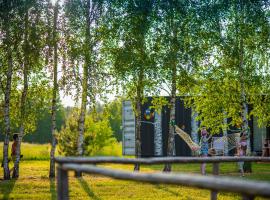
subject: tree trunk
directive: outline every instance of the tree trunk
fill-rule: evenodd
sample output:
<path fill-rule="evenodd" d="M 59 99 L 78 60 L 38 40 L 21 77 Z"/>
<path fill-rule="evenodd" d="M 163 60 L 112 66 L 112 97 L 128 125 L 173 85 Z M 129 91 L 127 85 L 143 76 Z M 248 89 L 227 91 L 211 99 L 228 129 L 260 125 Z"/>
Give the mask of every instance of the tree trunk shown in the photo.
<path fill-rule="evenodd" d="M 141 99 L 140 95 L 139 95 L 136 102 L 136 118 L 135 139 L 136 143 L 135 141 L 135 152 L 136 158 L 140 158 L 141 156 Z M 139 164 L 135 164 L 134 169 L 134 171 L 138 171 L 140 170 L 140 166 Z"/>
<path fill-rule="evenodd" d="M 175 155 L 175 111 L 176 93 L 176 65 L 174 65 L 172 71 L 172 87 L 170 105 L 170 115 L 169 128 L 168 143 L 167 152 L 167 156 L 170 157 Z M 163 171 L 168 172 L 172 171 L 171 170 L 171 164 L 166 164 L 163 170 Z"/>
<path fill-rule="evenodd" d="M 199 124 L 197 120 L 196 122 L 196 118 L 198 115 L 198 113 L 192 109 L 191 125 L 191 130 L 192 128 L 191 134 L 192 140 L 197 144 L 199 144 L 198 132 Z"/>
<path fill-rule="evenodd" d="M 155 113 L 155 117 L 154 122 L 155 122 L 154 127 L 154 155 L 157 156 L 163 156 L 163 149 L 162 132 L 162 114 L 156 111 Z M 160 111 L 161 113 L 161 110 Z"/>
<path fill-rule="evenodd" d="M 224 155 L 227 156 L 229 155 L 229 151 L 228 140 L 228 134 L 227 127 L 224 131 L 223 129 L 224 144 Z M 227 118 L 225 117 L 224 116 L 223 123 L 227 125 L 228 121 L 227 123 Z"/>
<path fill-rule="evenodd" d="M 88 84 L 88 69 L 90 66 L 90 57 L 89 55 L 91 50 L 90 49 L 90 4 L 89 0 L 87 1 L 86 18 L 87 18 L 86 25 L 85 45 L 85 63 L 83 67 L 83 73 L 82 92 L 81 107 L 79 120 L 78 127 L 78 133 L 79 131 L 78 138 L 78 145 L 77 143 L 78 154 L 79 156 L 83 156 L 83 152 L 84 134 L 85 119 L 87 102 Z"/>
<path fill-rule="evenodd" d="M 57 47 L 58 49 L 57 40 L 57 28 L 58 8 L 58 1 L 57 1 L 54 7 L 54 16 L 53 35 L 53 44 L 54 52 L 54 56 L 53 79 L 53 90 L 52 103 L 51 122 L 51 130 L 52 138 L 51 143 L 50 162 L 50 167 L 49 176 L 50 178 L 54 178 L 55 176 L 55 164 L 54 157 L 55 159 L 56 141 L 56 120 L 57 104 L 58 84 L 58 79 L 57 81 L 58 75 L 58 65 L 57 67 L 58 61 L 58 56 Z"/>
<path fill-rule="evenodd" d="M 239 45 L 239 65 L 241 90 L 242 104 L 242 131 L 249 131 L 248 118 L 248 104 L 245 89 L 245 78 L 244 80 L 245 75 L 244 70 L 245 72 L 244 65 L 244 44 L 243 37 L 242 35 L 243 31 L 241 27 L 238 23 L 238 16 L 237 19 L 237 26 L 239 26 L 240 27 L 240 31 L 238 33 L 240 38 Z M 251 151 L 250 142 L 250 137 L 248 137 L 247 142 L 247 151 L 248 155 Z M 242 12 L 244 8 L 243 7 L 243 1 L 240 1 L 240 14 L 244 14 Z M 241 25 L 244 23 L 242 16 L 241 18 Z"/>
<path fill-rule="evenodd" d="M 4 24 L 6 32 L 6 37 L 7 55 L 8 67 L 6 76 L 7 80 L 5 90 L 5 94 L 4 113 L 5 135 L 4 141 L 3 152 L 3 160 L 4 176 L 4 180 L 6 180 L 10 179 L 10 172 L 8 162 L 8 157 L 9 141 L 10 131 L 11 133 L 10 126 L 10 103 L 11 87 L 13 71 L 13 64 L 12 53 L 11 44 L 9 22 L 10 24 L 8 15 L 6 15 Z"/>
<path fill-rule="evenodd" d="M 135 154 L 136 158 L 140 158 L 141 156 L 141 109 L 143 90 L 142 86 L 143 76 L 143 72 L 141 68 L 139 74 L 138 78 L 136 98 L 135 107 L 136 111 L 135 115 L 136 113 L 135 120 L 136 118 L 135 136 Z M 134 171 L 138 171 L 140 170 L 140 166 L 139 164 L 135 164 L 134 169 Z"/>
<path fill-rule="evenodd" d="M 24 56 L 23 73 L 23 77 L 24 85 L 21 97 L 20 119 L 20 129 L 18 137 L 18 143 L 16 147 L 16 158 L 15 160 L 13 173 L 12 177 L 14 178 L 18 178 L 19 176 L 19 166 L 21 151 L 21 145 L 22 139 L 24 135 L 24 131 L 26 112 L 26 103 L 28 88 L 28 71 L 29 59 L 29 55 L 28 50 L 29 52 L 28 29 L 28 11 L 27 9 L 24 20 L 25 25 L 24 44 Z"/>

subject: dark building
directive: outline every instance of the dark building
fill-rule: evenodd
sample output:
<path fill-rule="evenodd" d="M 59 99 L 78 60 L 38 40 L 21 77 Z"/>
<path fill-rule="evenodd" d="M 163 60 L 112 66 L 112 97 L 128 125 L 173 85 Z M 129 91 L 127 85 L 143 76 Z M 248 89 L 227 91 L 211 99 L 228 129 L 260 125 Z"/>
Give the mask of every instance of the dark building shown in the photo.
<path fill-rule="evenodd" d="M 152 98 L 150 96 L 147 102 L 142 105 L 141 120 L 142 120 L 141 129 L 141 139 L 142 157 L 150 157 L 167 156 L 167 148 L 169 127 L 170 109 L 168 106 L 164 106 L 160 112 L 156 112 L 155 110 L 151 108 L 152 104 L 151 103 Z M 132 109 L 131 102 L 125 100 L 123 103 L 123 155 L 134 155 L 135 151 L 135 120 Z M 198 131 L 199 123 L 195 121 L 194 117 L 192 117 L 192 112 L 190 108 L 185 108 L 183 100 L 177 97 L 176 104 L 175 123 L 180 127 L 184 127 L 184 131 L 190 135 L 193 140 L 197 143 L 199 142 L 199 136 Z M 262 127 L 264 128 L 258 128 L 257 120 L 252 117 L 249 121 L 249 125 L 251 133 L 250 137 L 251 145 L 251 151 L 260 154 L 262 147 L 262 138 L 270 138 L 270 128 Z M 187 144 L 183 141 L 184 140 L 177 135 L 175 137 L 175 156 L 191 156 L 191 151 Z M 234 155 L 234 151 L 229 151 L 229 155 Z M 229 130 L 227 134 L 232 134 Z M 222 133 L 219 135 L 222 136 Z"/>

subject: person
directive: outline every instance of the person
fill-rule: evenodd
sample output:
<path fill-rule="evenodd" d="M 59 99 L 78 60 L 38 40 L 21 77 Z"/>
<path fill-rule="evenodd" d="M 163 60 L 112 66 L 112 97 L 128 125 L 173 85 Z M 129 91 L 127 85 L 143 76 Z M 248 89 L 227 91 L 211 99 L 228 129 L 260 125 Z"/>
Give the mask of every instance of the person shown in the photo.
<path fill-rule="evenodd" d="M 11 159 L 13 162 L 14 164 L 16 160 L 16 153 L 18 142 L 18 134 L 14 134 L 13 137 L 13 141 L 11 151 Z M 11 172 L 15 169 L 13 168 L 15 167 L 11 168 L 10 172 Z M 24 156 L 22 155 L 19 157 L 21 158 Z M 3 162 L 1 166 L 2 168 L 3 166 Z M 7 161 L 10 162 L 10 159 Z"/>
<path fill-rule="evenodd" d="M 206 129 L 206 127 L 202 127 L 201 134 L 200 147 L 201 145 L 201 151 L 200 153 L 201 157 L 206 157 L 208 156 L 208 152 L 209 148 L 208 141 L 211 137 L 212 136 L 207 137 L 208 133 Z M 206 174 L 206 163 L 202 163 L 201 166 L 201 174 L 204 175 Z"/>
<path fill-rule="evenodd" d="M 18 144 L 18 134 L 14 134 L 13 137 L 13 141 L 11 151 L 11 158 L 13 162 L 14 164 L 16 160 L 16 152 Z M 15 167 L 11 168 L 10 172 L 11 172 L 15 169 L 13 168 Z"/>
<path fill-rule="evenodd" d="M 239 157 L 246 156 L 247 144 L 247 139 L 248 137 L 245 131 L 242 131 L 240 135 L 240 139 L 238 144 L 237 153 L 237 154 Z M 238 162 L 239 169 L 242 177 L 243 175 L 244 177 L 244 163 L 245 162 L 242 161 Z"/>
<path fill-rule="evenodd" d="M 13 142 L 11 152 L 11 156 L 13 161 L 15 161 L 16 157 L 16 151 L 18 143 L 18 134 L 14 134 L 13 137 Z"/>
<path fill-rule="evenodd" d="M 13 164 L 15 164 L 16 158 L 16 154 L 18 143 L 18 138 L 19 140 L 18 135 L 19 134 L 14 134 L 13 137 L 13 142 L 11 152 L 11 159 L 13 162 Z M 13 168 L 15 167 L 11 168 L 10 172 L 11 172 L 15 169 Z M 24 157 L 22 156 L 24 155 L 20 155 L 20 158 Z"/>
<path fill-rule="evenodd" d="M 185 124 L 182 124 L 181 128 L 184 132 L 185 131 L 185 127 L 186 129 Z"/>

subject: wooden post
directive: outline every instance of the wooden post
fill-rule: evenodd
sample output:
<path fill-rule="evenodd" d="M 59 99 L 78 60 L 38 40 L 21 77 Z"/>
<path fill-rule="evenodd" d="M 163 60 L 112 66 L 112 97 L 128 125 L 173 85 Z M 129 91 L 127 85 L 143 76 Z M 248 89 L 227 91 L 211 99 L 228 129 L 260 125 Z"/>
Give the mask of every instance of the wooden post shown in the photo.
<path fill-rule="evenodd" d="M 219 175 L 219 163 L 213 163 L 213 167 L 212 172 L 213 175 Z M 216 190 L 211 190 L 211 200 L 216 200 L 217 199 L 218 191 Z"/>
<path fill-rule="evenodd" d="M 213 175 L 219 175 L 219 163 L 213 163 L 213 167 L 212 172 Z"/>
<path fill-rule="evenodd" d="M 68 184 L 68 173 L 67 171 L 62 169 L 60 164 L 60 166 L 57 167 L 57 199 L 60 200 L 68 200 L 69 198 L 69 196 L 68 191 L 69 193 Z"/>
<path fill-rule="evenodd" d="M 243 200 L 254 200 L 255 199 L 254 196 L 250 195 L 247 195 L 243 194 L 242 197 Z"/>
<path fill-rule="evenodd" d="M 81 178 L 82 176 L 82 172 L 75 171 L 74 173 L 74 177 L 77 178 Z"/>

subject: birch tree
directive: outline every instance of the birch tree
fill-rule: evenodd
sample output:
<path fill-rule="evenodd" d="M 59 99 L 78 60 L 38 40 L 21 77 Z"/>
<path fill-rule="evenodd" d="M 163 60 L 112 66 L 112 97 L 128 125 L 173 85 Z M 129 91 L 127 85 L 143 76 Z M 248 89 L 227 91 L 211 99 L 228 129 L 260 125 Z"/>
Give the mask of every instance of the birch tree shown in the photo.
<path fill-rule="evenodd" d="M 78 122 L 78 139 L 77 143 L 78 153 L 79 157 L 83 155 L 84 128 L 86 111 L 87 107 L 91 102 L 89 102 L 90 97 L 92 97 L 93 87 L 91 80 L 99 78 L 96 72 L 100 71 L 96 69 L 101 65 L 98 64 L 99 60 L 96 53 L 99 51 L 100 41 L 98 37 L 98 32 L 99 22 L 103 13 L 103 8 L 104 4 L 103 1 L 89 0 L 80 1 L 76 0 L 68 0 L 65 5 L 65 14 L 67 27 L 65 31 L 67 46 L 68 63 L 64 70 L 63 84 L 65 88 L 74 88 L 77 94 L 76 96 L 80 96 L 80 116 Z M 69 82 L 74 84 L 65 84 L 68 76 L 72 80 Z"/>
<path fill-rule="evenodd" d="M 188 93 L 185 89 L 181 87 L 186 87 L 195 67 L 195 54 L 201 54 L 197 47 L 198 40 L 196 37 L 198 30 L 198 25 L 195 9 L 198 4 L 190 1 L 177 2 L 173 1 L 159 1 L 159 5 L 157 11 L 157 22 L 154 33 L 156 36 L 156 51 L 158 63 L 160 70 L 160 77 L 161 87 L 165 85 L 165 90 L 168 94 L 170 98 L 169 106 L 170 110 L 169 131 L 167 145 L 167 156 L 175 156 L 175 131 L 174 127 L 175 123 L 175 112 L 176 95 Z M 171 166 L 168 164 L 164 166 L 164 171 L 171 171 Z"/>
<path fill-rule="evenodd" d="M 52 101 L 51 120 L 51 132 L 52 138 L 51 143 L 50 162 L 50 166 L 49 177 L 54 179 L 55 175 L 55 164 L 54 157 L 55 159 L 56 141 L 56 130 L 57 132 L 56 125 L 57 99 L 59 91 L 58 88 L 58 39 L 57 34 L 58 30 L 57 30 L 59 6 L 59 1 L 57 0 L 55 3 L 53 10 L 53 39 L 52 37 L 53 45 L 53 86 Z"/>
<path fill-rule="evenodd" d="M 267 65 L 264 59 L 270 55 L 266 49 L 269 49 L 269 22 L 267 22 L 266 12 L 265 8 L 270 5 L 265 1 L 260 1 L 253 3 L 240 0 L 232 2 L 213 2 L 209 5 L 204 4 L 205 10 L 211 14 L 206 17 L 204 27 L 207 27 L 204 40 L 211 44 L 211 48 L 208 47 L 206 59 L 201 62 L 201 66 L 198 70 L 195 86 L 192 90 L 193 97 L 191 98 L 193 102 L 194 108 L 199 114 L 198 119 L 202 121 L 201 126 L 206 126 L 211 129 L 211 134 L 220 133 L 221 129 L 225 131 L 233 126 L 241 126 L 242 130 L 246 131 L 249 129 L 248 125 L 248 121 L 251 115 L 261 115 L 259 109 L 255 111 L 254 108 L 260 105 L 265 105 L 264 101 L 261 101 L 263 97 L 262 88 L 265 88 L 263 82 L 266 74 L 262 73 Z M 226 124 L 224 119 L 230 119 L 230 123 Z M 253 103 L 253 108 L 247 107 Z"/>
<path fill-rule="evenodd" d="M 19 71 L 22 75 L 22 84 L 23 88 L 21 93 L 20 104 L 20 112 L 19 129 L 18 142 L 16 148 L 16 157 L 13 170 L 13 178 L 19 178 L 19 165 L 21 153 L 21 145 L 23 137 L 27 132 L 27 121 L 31 115 L 31 111 L 28 111 L 29 107 L 27 107 L 28 103 L 29 77 L 34 73 L 39 74 L 43 67 L 42 65 L 43 63 L 41 58 L 42 44 L 43 39 L 42 34 L 42 24 L 41 20 L 42 16 L 42 1 L 33 2 L 27 1 L 18 6 L 18 13 L 17 15 L 20 21 L 16 22 L 19 24 L 21 20 L 23 26 L 22 31 L 23 33 L 20 39 L 20 27 L 17 31 L 18 38 L 17 36 L 16 49 L 16 63 L 18 66 Z M 33 77 L 30 81 L 33 85 L 34 82 Z"/>
<path fill-rule="evenodd" d="M 2 10 L 1 11 L 1 22 L 2 28 L 1 32 L 3 33 L 2 42 L 2 48 L 6 53 L 3 54 L 2 68 L 4 72 L 4 78 L 1 77 L 1 85 L 3 86 L 4 94 L 4 126 L 5 132 L 4 130 L 5 135 L 3 149 L 3 160 L 4 176 L 4 180 L 6 180 L 10 179 L 10 172 L 8 164 L 8 156 L 9 142 L 9 138 L 11 133 L 10 120 L 10 99 L 12 83 L 13 69 L 13 57 L 14 55 L 12 54 L 14 46 L 13 47 L 12 39 L 11 24 L 12 16 L 11 12 L 14 7 L 13 8 L 11 3 L 7 3 L 3 4 L 4 9 Z"/>
<path fill-rule="evenodd" d="M 113 67 L 112 73 L 117 77 L 118 83 L 122 85 L 124 93 L 132 102 L 134 110 L 136 123 L 135 127 L 135 155 L 137 158 L 141 157 L 141 117 L 142 115 L 141 110 L 145 95 L 150 89 L 153 83 L 151 79 L 154 69 L 153 61 L 151 56 L 148 42 L 151 40 L 150 31 L 152 20 L 152 10 L 154 5 L 154 1 L 148 0 L 146 1 L 114 1 L 111 8 L 111 14 L 110 18 L 112 19 L 108 24 L 108 29 L 110 33 L 108 36 L 107 40 L 105 39 L 107 51 L 111 53 L 110 57 Z M 135 165 L 134 170 L 139 170 L 139 165 Z"/>

